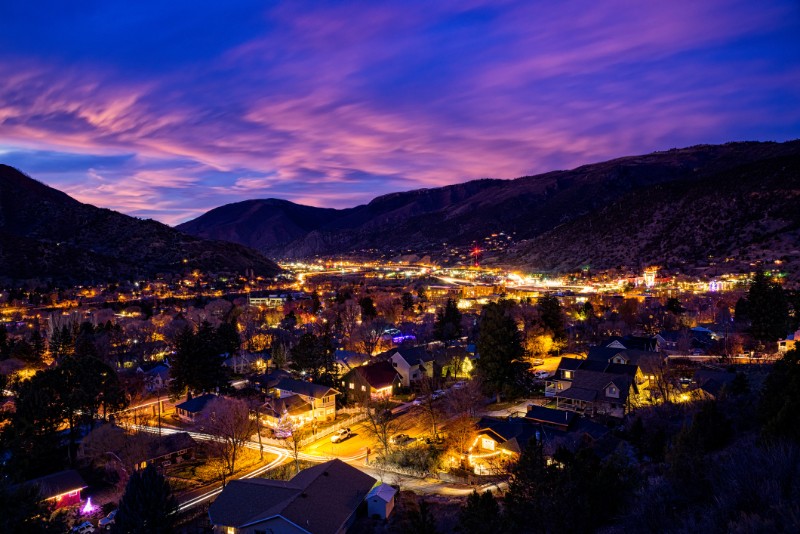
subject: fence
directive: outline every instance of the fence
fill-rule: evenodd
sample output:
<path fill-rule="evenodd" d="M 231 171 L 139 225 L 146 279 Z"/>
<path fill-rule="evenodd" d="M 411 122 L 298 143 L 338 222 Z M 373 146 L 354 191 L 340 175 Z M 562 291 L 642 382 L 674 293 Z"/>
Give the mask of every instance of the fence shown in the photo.
<path fill-rule="evenodd" d="M 343 428 L 355 425 L 366 418 L 366 414 L 360 409 L 346 409 L 344 410 L 339 410 L 339 413 L 352 413 L 353 415 L 347 419 L 329 426 L 325 427 L 314 434 L 303 439 L 299 443 L 299 447 L 303 448 L 319 439 L 323 438 L 334 433 Z M 287 440 L 283 439 L 270 438 L 262 436 L 261 440 L 263 444 L 268 445 L 286 448 Z"/>

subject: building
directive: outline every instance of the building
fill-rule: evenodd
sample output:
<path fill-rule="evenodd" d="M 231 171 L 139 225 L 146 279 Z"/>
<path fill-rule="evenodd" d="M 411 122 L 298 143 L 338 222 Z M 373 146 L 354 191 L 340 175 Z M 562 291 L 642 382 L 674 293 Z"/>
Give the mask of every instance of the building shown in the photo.
<path fill-rule="evenodd" d="M 209 518 L 216 534 L 294 533 L 321 534 L 334 534 L 345 533 L 354 521 L 358 510 L 366 508 L 365 499 L 376 482 L 374 478 L 338 459 L 334 459 L 304 470 L 288 481 L 267 480 L 258 478 L 231 480 L 209 509 Z"/>
<path fill-rule="evenodd" d="M 428 352 L 424 346 L 418 346 L 417 347 L 399 348 L 390 356 L 390 360 L 393 366 L 397 371 L 401 378 L 402 387 L 410 387 L 413 382 L 418 382 L 425 376 L 430 377 L 434 377 L 434 355 Z"/>
<path fill-rule="evenodd" d="M 388 518 L 392 512 L 395 504 L 395 497 L 397 493 L 397 489 L 387 484 L 382 483 L 373 487 L 366 497 L 369 517 L 377 517 L 384 520 Z"/>
<path fill-rule="evenodd" d="M 336 405 L 335 398 L 340 392 L 330 387 L 305 381 L 297 380 L 290 378 L 282 378 L 275 386 L 275 398 L 284 398 L 296 395 L 311 406 L 311 410 L 309 414 L 312 420 L 324 420 L 335 419 L 336 413 Z"/>
<path fill-rule="evenodd" d="M 364 366 L 356 367 L 343 376 L 341 383 L 346 395 L 350 398 L 362 400 L 369 398 L 373 400 L 390 397 L 395 394 L 402 383 L 402 379 L 396 368 L 388 361 L 383 361 Z"/>
<path fill-rule="evenodd" d="M 154 465 L 159 468 L 178 463 L 194 458 L 197 442 L 186 432 L 179 432 L 163 436 L 153 436 L 148 440 L 146 448 L 144 452 L 144 460 L 135 464 L 135 469 L 143 469 L 150 465 Z"/>
<path fill-rule="evenodd" d="M 175 407 L 178 418 L 186 422 L 195 422 L 203 411 L 208 403 L 218 397 L 216 394 L 205 394 L 197 397 L 191 398 Z"/>
<path fill-rule="evenodd" d="M 782 354 L 786 354 L 785 353 L 795 349 L 797 345 L 797 341 L 800 340 L 800 330 L 798 330 L 793 333 L 789 334 L 786 338 L 778 341 L 778 352 Z"/>
<path fill-rule="evenodd" d="M 29 486 L 34 486 L 39 489 L 42 499 L 53 503 L 56 508 L 61 508 L 76 505 L 80 503 L 80 492 L 88 486 L 76 470 L 66 470 L 58 472 L 25 482 L 24 485 Z"/>

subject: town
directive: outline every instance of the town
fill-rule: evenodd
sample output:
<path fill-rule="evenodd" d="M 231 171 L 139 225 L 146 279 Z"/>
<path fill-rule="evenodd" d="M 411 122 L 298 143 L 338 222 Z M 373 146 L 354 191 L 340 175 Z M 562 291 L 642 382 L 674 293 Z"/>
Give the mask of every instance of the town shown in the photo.
<path fill-rule="evenodd" d="M 528 521 L 525 508 L 534 505 L 566 530 L 596 528 L 607 523 L 621 507 L 604 496 L 579 493 L 605 481 L 586 479 L 587 488 L 562 488 L 564 503 L 531 502 L 542 476 L 560 486 L 567 471 L 613 478 L 614 492 L 657 498 L 641 477 L 678 455 L 688 471 L 664 474 L 660 484 L 676 488 L 702 474 L 691 455 L 722 449 L 763 417 L 765 433 L 788 437 L 797 432 L 785 407 L 798 400 L 786 390 L 798 327 L 798 295 L 775 269 L 703 280 L 661 275 L 656 266 L 639 273 L 582 273 L 554 278 L 482 268 L 474 263 L 452 268 L 415 264 L 321 260 L 309 263 L 287 263 L 276 278 L 221 277 L 196 271 L 183 276 L 99 286 L 48 290 L 16 288 L 2 292 L 0 348 L 3 389 L 3 442 L 5 471 L 19 476 L 3 488 L 8 514 L 30 514 L 30 521 L 86 531 L 139 520 L 141 515 L 185 531 L 245 532 L 306 521 L 310 532 L 328 532 L 334 526 L 358 533 L 434 521 L 475 533 L 500 514 L 497 499 L 503 499 L 503 522 Z M 579 498 L 586 503 L 566 514 L 560 508 Z M 691 510 L 697 502 L 681 501 L 680 510 Z M 307 510 L 327 510 L 319 518 Z M 750 414 L 758 406 L 771 412 Z"/>

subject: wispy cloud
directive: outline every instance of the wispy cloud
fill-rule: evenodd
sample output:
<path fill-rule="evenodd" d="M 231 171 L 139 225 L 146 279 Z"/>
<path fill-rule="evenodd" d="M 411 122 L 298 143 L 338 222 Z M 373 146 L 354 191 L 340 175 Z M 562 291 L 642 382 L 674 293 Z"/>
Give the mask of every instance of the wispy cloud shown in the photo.
<path fill-rule="evenodd" d="M 723 0 L 660 3 L 623 1 L 585 2 L 285 3 L 269 8 L 259 2 L 162 4 L 144 2 L 120 7 L 100 2 L 66 10 L 57 2 L 53 7 L 61 16 L 43 19 L 20 4 L 12 6 L 0 26 L 0 158 L 84 201 L 171 223 L 181 222 L 221 203 L 268 196 L 333 207 L 355 205 L 383 193 L 486 177 L 515 177 L 624 155 L 698 143 L 748 139 L 786 139 L 800 136 L 800 96 L 789 88 L 800 86 L 800 6 L 788 0 L 760 4 Z"/>

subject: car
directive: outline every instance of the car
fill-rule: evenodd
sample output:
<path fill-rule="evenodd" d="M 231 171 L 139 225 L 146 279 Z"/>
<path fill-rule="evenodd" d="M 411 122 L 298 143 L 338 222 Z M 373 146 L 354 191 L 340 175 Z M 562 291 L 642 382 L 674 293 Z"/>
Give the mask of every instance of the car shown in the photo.
<path fill-rule="evenodd" d="M 337 431 L 331 438 L 331 443 L 338 443 L 348 438 L 352 435 L 350 428 L 344 428 Z"/>
<path fill-rule="evenodd" d="M 427 396 L 419 396 L 412 401 L 412 405 L 417 406 L 421 405 L 421 404 L 427 400 Z"/>
<path fill-rule="evenodd" d="M 434 400 L 444 397 L 447 393 L 443 390 L 435 390 L 431 396 Z"/>
<path fill-rule="evenodd" d="M 86 521 L 81 524 L 72 528 L 71 532 L 77 534 L 86 534 L 90 533 L 95 532 L 95 527 L 88 521 Z"/>
<path fill-rule="evenodd" d="M 547 371 L 543 370 L 538 370 L 533 373 L 535 378 L 540 379 L 545 379 L 550 377 L 551 373 Z"/>
<path fill-rule="evenodd" d="M 411 439 L 407 434 L 401 434 L 403 433 L 395 435 L 391 438 L 390 439 L 390 443 L 397 445 L 400 445 L 405 443 Z"/>
<path fill-rule="evenodd" d="M 531 360 L 531 364 L 534 366 L 539 366 L 544 364 L 544 360 L 542 359 L 536 358 L 538 359 L 533 359 Z"/>
<path fill-rule="evenodd" d="M 100 519 L 98 523 L 98 527 L 105 528 L 109 528 L 115 521 L 115 517 L 118 511 L 116 509 L 108 513 L 106 517 Z"/>
<path fill-rule="evenodd" d="M 453 390 L 454 389 L 461 389 L 465 387 L 466 386 L 466 382 L 464 381 L 458 381 L 451 386 Z"/>

